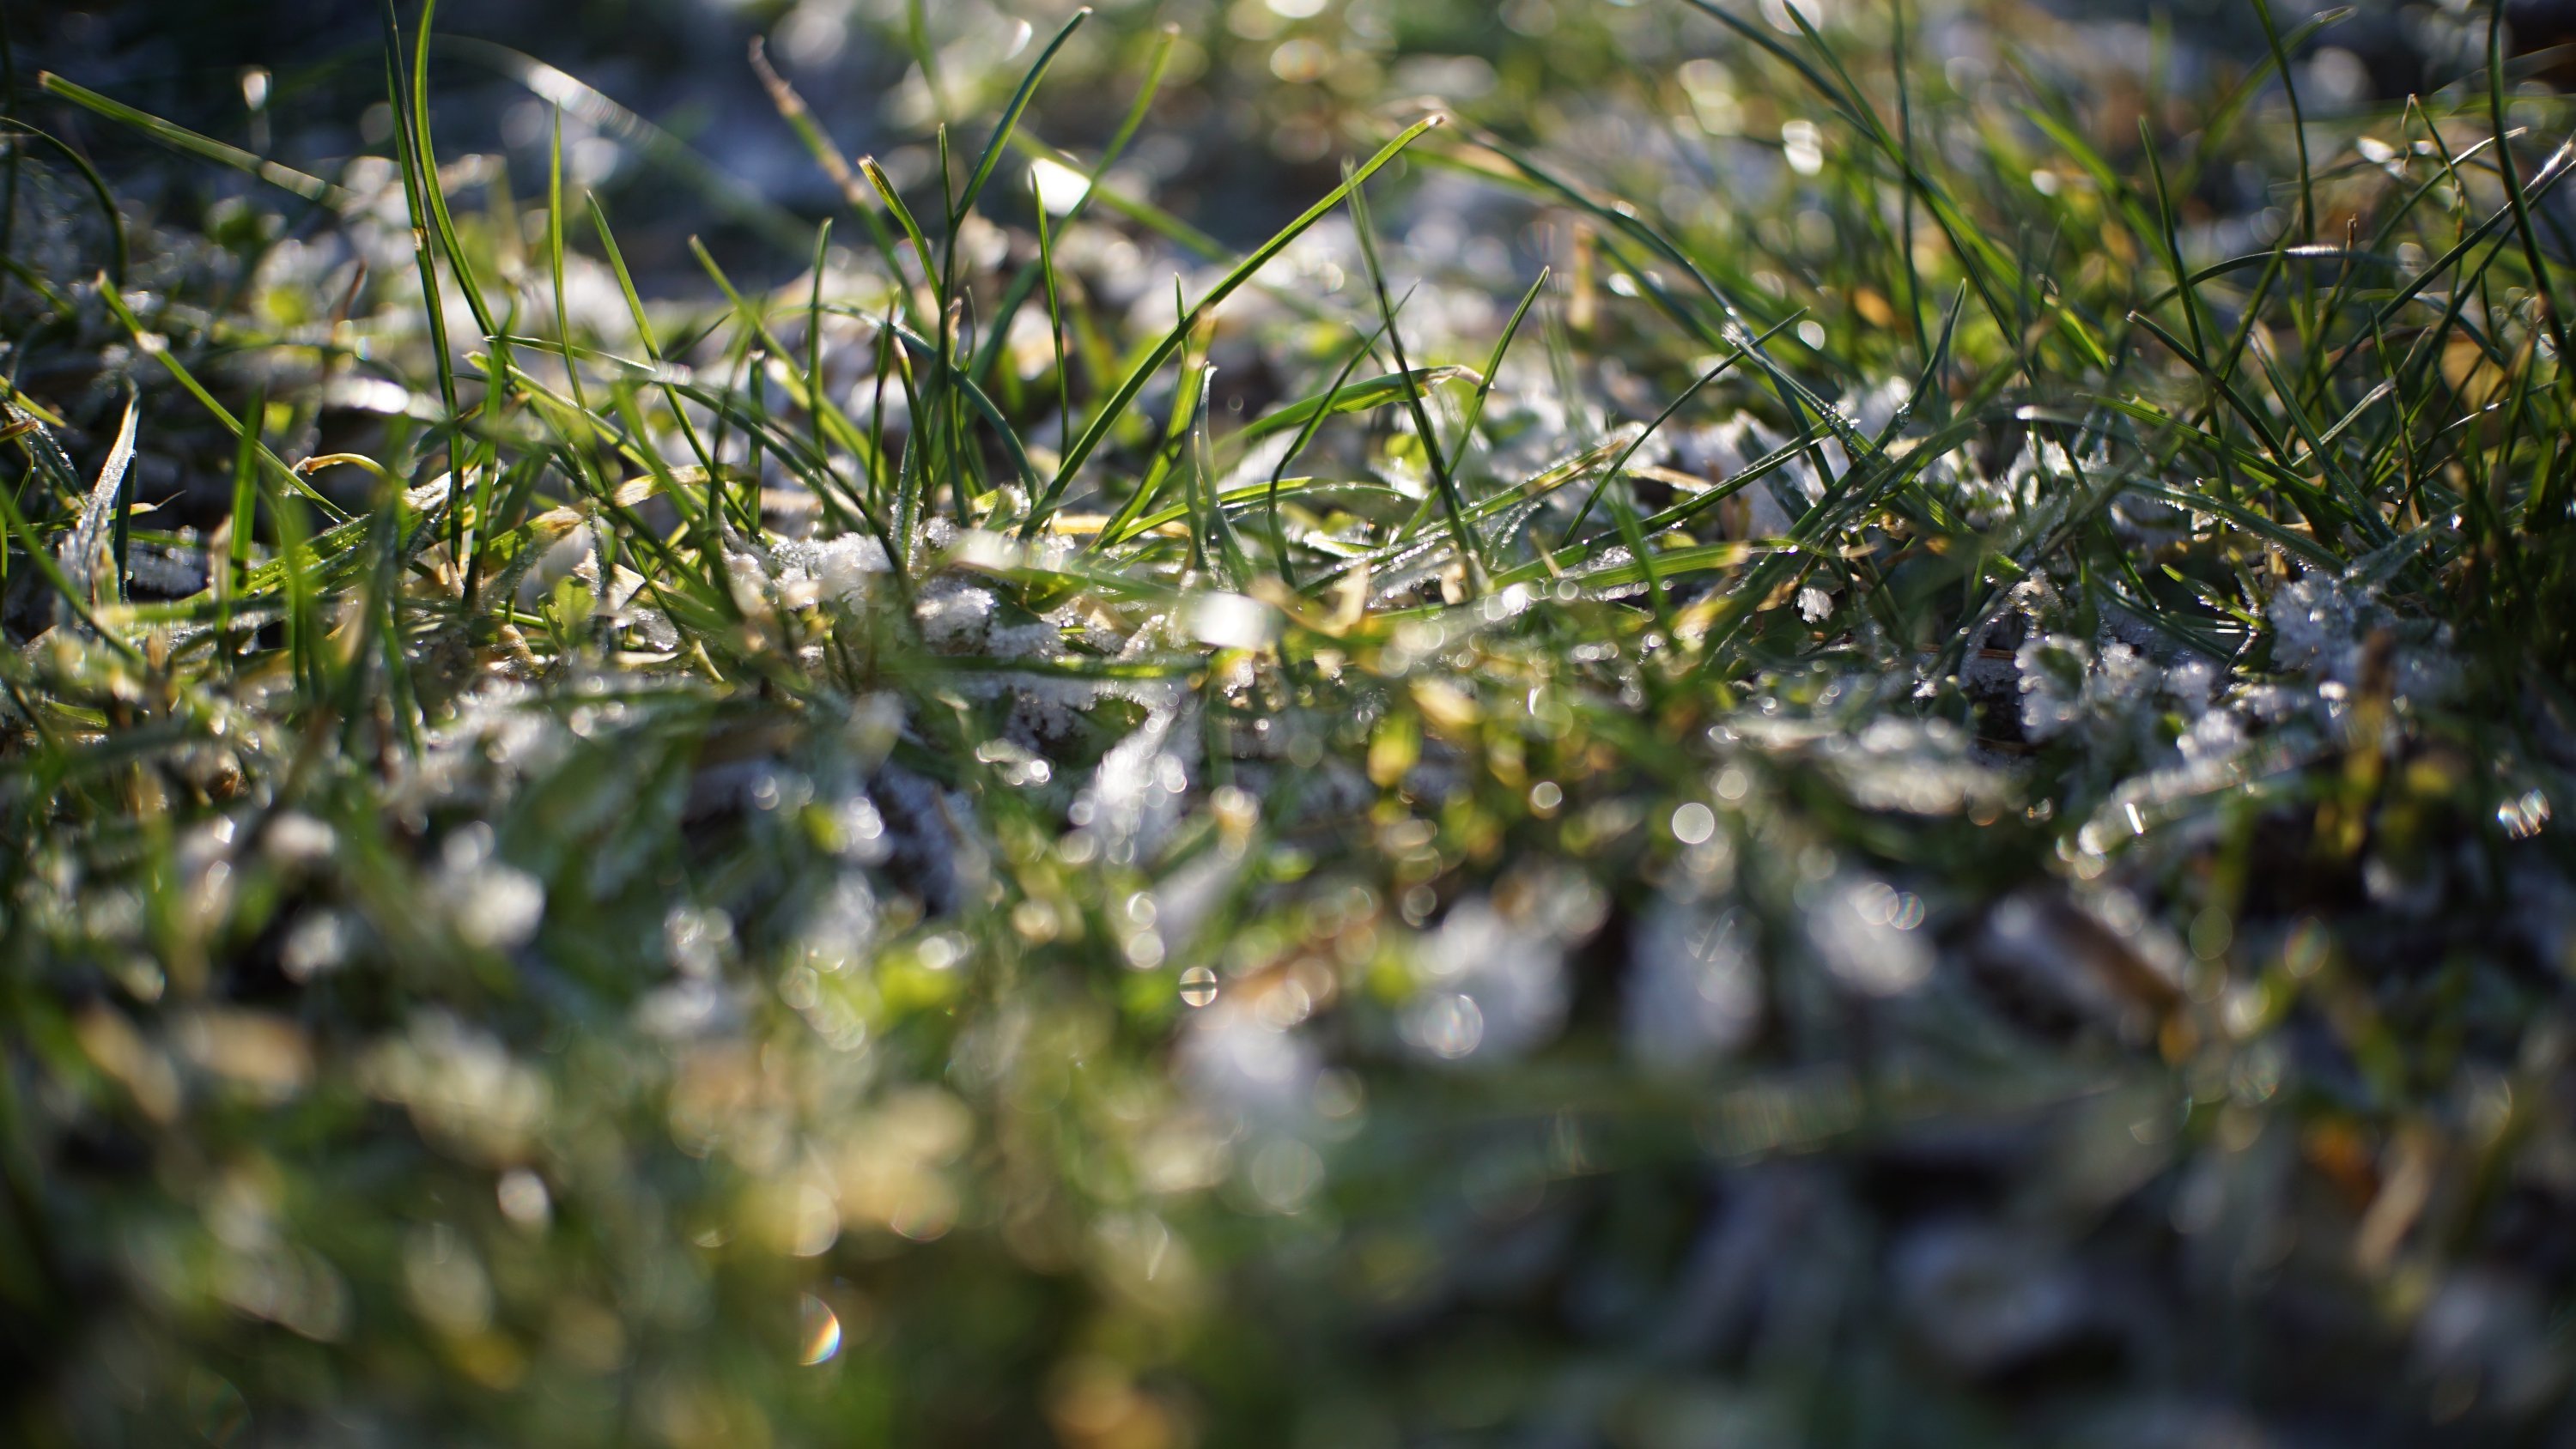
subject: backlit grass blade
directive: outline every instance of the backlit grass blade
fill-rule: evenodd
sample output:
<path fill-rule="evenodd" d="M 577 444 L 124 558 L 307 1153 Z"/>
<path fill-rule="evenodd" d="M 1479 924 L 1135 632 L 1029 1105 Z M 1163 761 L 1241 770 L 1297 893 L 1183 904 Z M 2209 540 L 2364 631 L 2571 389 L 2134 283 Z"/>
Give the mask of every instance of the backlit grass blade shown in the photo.
<path fill-rule="evenodd" d="M 1794 324 L 1797 318 L 1794 314 L 1753 340 L 1752 345 L 1737 349 L 1700 375 L 1635 436 L 1620 454 L 1602 473 L 1600 479 L 1565 528 L 1562 541 L 1570 543 L 1603 493 L 1619 484 L 1621 471 L 1632 456 L 1677 412 L 1704 388 L 1715 381 L 1750 354 L 1754 346 Z"/>
<path fill-rule="evenodd" d="M 1074 477 L 1155 374 L 1176 351 L 1195 325 L 1344 200 L 1354 187 L 1362 183 L 1444 119 L 1436 115 L 1413 124 L 1348 175 L 1345 181 L 1231 270 L 1176 325 L 1155 343 L 1095 412 L 1081 435 L 1068 448 L 1056 475 L 1032 511 L 1028 526 L 1033 531 L 1059 503 Z"/>
<path fill-rule="evenodd" d="M 861 179 L 824 131 L 799 91 L 769 62 L 763 37 L 754 36 L 750 42 L 749 61 L 771 99 L 772 104 L 838 191 L 847 207 L 860 217 L 890 271 L 899 277 L 901 269 L 893 236 L 869 186 Z"/>
<path fill-rule="evenodd" d="M 355 196 L 339 186 L 179 126 L 88 89 L 52 72 L 41 72 L 37 82 L 43 90 L 105 118 L 131 128 L 168 147 L 251 175 L 300 197 L 343 213 L 355 204 Z"/>
<path fill-rule="evenodd" d="M 387 94 L 394 121 L 397 159 L 403 181 L 413 256 L 426 304 L 423 310 L 447 425 L 452 431 L 463 417 L 433 240 L 441 234 L 430 198 L 440 187 L 433 161 L 424 154 L 426 109 L 405 84 L 400 29 L 394 0 L 385 0 L 383 15 Z M 462 554 L 461 510 L 451 509 L 451 548 Z M 486 335 L 492 330 L 479 298 L 472 298 L 472 308 Z M 424 31 L 435 9 L 435 0 L 424 0 Z M 425 78 L 425 47 L 414 80 Z M 456 449 L 451 446 L 451 467 L 462 465 Z"/>
<path fill-rule="evenodd" d="M 767 200 L 740 178 L 719 167 L 678 138 L 565 71 L 504 46 L 476 37 L 445 35 L 434 38 L 437 51 L 468 60 L 515 82 L 549 105 L 569 113 L 588 126 L 635 147 L 647 161 L 679 178 L 728 218 L 740 224 L 789 257 L 801 259 L 811 247 L 812 226 Z"/>
<path fill-rule="evenodd" d="M 1267 488 L 1267 507 L 1275 561 L 1284 582 L 1292 589 L 1298 585 L 1278 507 L 1282 482 L 1287 470 L 1310 443 L 1325 418 L 1341 410 L 1350 373 L 1373 351 L 1379 333 L 1373 332 L 1361 340 L 1341 366 L 1330 388 L 1310 404 L 1301 404 L 1273 413 L 1273 418 L 1302 411 L 1297 434 L 1275 466 Z"/>
<path fill-rule="evenodd" d="M 63 559 L 68 578 L 95 604 L 124 602 L 124 572 L 130 524 L 129 466 L 133 460 L 140 398 L 129 392 L 119 427 L 75 524 Z"/>
<path fill-rule="evenodd" d="M 1459 445 L 1462 455 L 1472 445 L 1488 400 L 1500 376 L 1510 348 L 1531 310 L 1551 280 L 1553 270 L 1543 266 L 1510 315 L 1488 356 L 1462 419 Z"/>
<path fill-rule="evenodd" d="M 244 425 L 223 407 L 173 352 L 166 337 L 148 331 L 102 275 L 98 295 L 136 343 L 137 350 L 157 359 L 193 398 L 237 439 L 244 435 Z M 289 490 L 301 496 L 335 521 L 348 517 L 347 512 L 316 491 L 263 444 L 253 438 L 252 445 L 275 478 Z"/>
<path fill-rule="evenodd" d="M 949 209 L 948 221 L 951 233 L 975 207 L 1045 75 L 1065 45 L 1093 12 L 1087 5 L 1076 9 L 1033 63 L 1003 109 L 968 182 Z"/>
<path fill-rule="evenodd" d="M 1484 382 L 1474 369 L 1457 365 L 1415 367 L 1409 374 L 1388 373 L 1351 383 L 1345 372 L 1328 391 L 1279 406 L 1226 436 L 1220 444 L 1225 451 L 1238 452 L 1250 444 L 1292 429 L 1302 433 L 1332 416 L 1366 412 L 1405 401 L 1412 388 L 1429 389 L 1456 381 Z M 1365 359 L 1383 333 L 1383 324 L 1369 335 L 1368 348 L 1350 358 L 1350 367 Z"/>
<path fill-rule="evenodd" d="M 1405 353 L 1394 304 L 1390 297 L 1363 188 L 1355 184 L 1349 188 L 1354 230 L 1383 324 L 1383 332 L 1396 365 L 1395 375 L 1403 382 L 1403 395 L 1462 564 L 1467 572 L 1467 587 L 1472 594 L 1483 592 L 1487 570 L 1477 538 L 1465 520 L 1465 502 L 1424 403 L 1421 385 Z"/>
<path fill-rule="evenodd" d="M 1102 151 L 1083 192 L 1066 211 L 1061 226 L 1068 229 L 1085 219 L 1096 196 L 1103 190 L 1097 179 L 1118 163 L 1143 124 L 1167 74 L 1179 37 L 1178 27 L 1167 25 L 1161 30 L 1137 94 L 1121 124 Z M 1043 194 L 1032 197 L 1041 250 L 1039 261 L 1022 269 L 1012 282 L 987 329 L 987 340 L 968 371 L 979 382 L 988 382 L 1018 312 L 1042 278 L 1048 286 L 1051 310 L 1056 304 L 1051 259 L 1051 229 Z M 1030 150 L 1029 138 L 1016 127 L 1009 139 L 1017 149 Z M 1071 437 L 1069 409 L 1062 436 Z M 1033 168 L 1032 187 L 1037 183 Z"/>

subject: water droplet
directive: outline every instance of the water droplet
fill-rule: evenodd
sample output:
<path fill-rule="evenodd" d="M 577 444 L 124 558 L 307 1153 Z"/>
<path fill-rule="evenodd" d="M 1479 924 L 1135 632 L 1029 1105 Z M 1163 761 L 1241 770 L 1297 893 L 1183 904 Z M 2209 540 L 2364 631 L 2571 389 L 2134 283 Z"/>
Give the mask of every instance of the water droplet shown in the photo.
<path fill-rule="evenodd" d="M 2524 839 L 2537 834 L 2547 825 L 2551 814 L 2550 803 L 2544 792 L 2534 789 L 2497 806 L 2496 816 L 2499 824 L 2512 839 Z"/>
<path fill-rule="evenodd" d="M 1208 967 L 1198 966 L 1185 970 L 1180 979 L 1180 995 L 1185 1004 L 1194 1008 L 1205 1007 L 1217 998 L 1220 989 L 1217 974 Z"/>
<path fill-rule="evenodd" d="M 1474 998 L 1462 993 L 1440 993 L 1418 1004 L 1406 1023 L 1415 1042 L 1436 1057 L 1454 1061 L 1471 1055 L 1482 1042 L 1485 1029 L 1484 1015 Z"/>
<path fill-rule="evenodd" d="M 522 1228 L 537 1229 L 546 1225 L 551 1211 L 550 1195 L 542 1179 L 527 1168 L 513 1168 L 503 1174 L 498 1183 L 496 1193 L 498 1204 L 504 1216 Z"/>
<path fill-rule="evenodd" d="M 843 1338 L 840 1320 L 830 1307 L 814 1295 L 806 1294 L 800 1300 L 799 1362 L 806 1366 L 820 1365 L 836 1357 L 841 1350 Z"/>
<path fill-rule="evenodd" d="M 839 1208 L 831 1196 L 820 1187 L 809 1184 L 798 1188 L 788 1208 L 789 1218 L 782 1226 L 786 1229 L 786 1249 L 791 1256 L 803 1258 L 815 1257 L 830 1249 L 840 1236 L 841 1227 Z"/>
<path fill-rule="evenodd" d="M 1417 885 L 1407 890 L 1399 902 L 1399 911 L 1407 923 L 1418 927 L 1424 923 L 1437 908 L 1438 898 L 1436 891 L 1426 885 Z"/>
<path fill-rule="evenodd" d="M 1252 1158 L 1248 1173 L 1253 1190 L 1270 1209 L 1285 1214 L 1298 1213 L 1309 1203 L 1324 1180 L 1325 1169 L 1321 1157 L 1313 1148 L 1295 1138 L 1284 1138 L 1265 1145 Z"/>
<path fill-rule="evenodd" d="M 917 955 L 921 965 L 926 969 L 935 972 L 944 972 L 958 964 L 968 954 L 968 945 L 962 937 L 954 933 L 939 933 L 924 939 L 918 948 Z"/>
<path fill-rule="evenodd" d="M 1707 805 L 1690 801 L 1677 808 L 1671 818 L 1671 827 L 1674 837 L 1682 844 L 1695 846 L 1706 842 L 1714 835 L 1716 825 L 1714 813 Z"/>

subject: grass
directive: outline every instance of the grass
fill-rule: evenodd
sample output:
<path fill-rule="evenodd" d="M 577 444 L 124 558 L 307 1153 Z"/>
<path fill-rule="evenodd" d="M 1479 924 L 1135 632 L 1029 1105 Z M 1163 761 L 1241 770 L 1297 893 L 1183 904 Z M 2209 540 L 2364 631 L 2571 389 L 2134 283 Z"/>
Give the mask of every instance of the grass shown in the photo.
<path fill-rule="evenodd" d="M 1497 89 L 1449 114 L 1283 79 L 1257 102 L 1341 131 L 1354 161 L 1272 237 L 1236 254 L 1164 210 L 1115 163 L 1225 40 L 1083 11 L 991 76 L 941 50 L 927 6 L 891 21 L 939 115 L 902 168 L 843 156 L 785 75 L 752 63 L 841 202 L 756 263 L 638 277 L 617 239 L 642 196 L 582 194 L 556 109 L 539 190 L 441 149 L 434 16 L 386 12 L 381 151 L 301 170 L 27 66 L 15 95 L 9 278 L 0 889 L 0 1334 L 16 1364 L 0 1409 L 19 1443 L 1182 1444 L 2535 1442 L 2565 1429 L 2576 1272 L 2554 1242 L 2570 1202 L 2568 777 L 2576 583 L 2563 104 L 2491 33 L 2483 65 L 2400 107 L 2321 107 L 2297 91 L 2326 15 L 2181 88 L 2090 58 L 2029 12 L 1769 14 L 1692 3 L 1578 16 L 1492 53 Z M 229 221 L 144 216 L 67 140 L 112 126 L 236 190 Z M 1382 39 L 1333 8 L 1242 44 L 1274 70 L 1439 55 L 1459 17 L 1429 6 Z M 1055 87 L 1127 84 L 1093 160 L 1046 139 Z M 1984 20 L 1987 38 L 1939 62 L 1926 26 Z"/>

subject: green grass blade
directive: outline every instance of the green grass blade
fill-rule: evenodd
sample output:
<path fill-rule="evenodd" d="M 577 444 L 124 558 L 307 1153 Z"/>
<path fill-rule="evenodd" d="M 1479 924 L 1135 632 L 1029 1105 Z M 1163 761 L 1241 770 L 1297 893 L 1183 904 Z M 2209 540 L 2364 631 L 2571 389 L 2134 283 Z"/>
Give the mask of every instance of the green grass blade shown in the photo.
<path fill-rule="evenodd" d="M 1337 206 L 1357 186 L 1443 121 L 1436 115 L 1413 124 L 1377 152 L 1337 187 L 1231 270 L 1182 319 L 1153 346 L 1095 412 L 1081 436 L 1068 448 L 1058 471 L 1033 510 L 1033 526 L 1054 510 L 1077 472 L 1097 449 L 1152 377 L 1177 349 L 1200 318 L 1204 317 Z"/>
<path fill-rule="evenodd" d="M 104 118 L 138 131 L 169 148 L 249 174 L 302 198 L 344 213 L 356 203 L 354 196 L 341 187 L 174 124 L 90 90 L 52 72 L 39 73 L 38 87 Z"/>
<path fill-rule="evenodd" d="M 949 207 L 948 222 L 953 237 L 954 230 L 975 207 L 1045 75 L 1071 37 L 1093 13 L 1088 5 L 1076 9 L 1030 67 L 1004 108 L 965 189 Z"/>

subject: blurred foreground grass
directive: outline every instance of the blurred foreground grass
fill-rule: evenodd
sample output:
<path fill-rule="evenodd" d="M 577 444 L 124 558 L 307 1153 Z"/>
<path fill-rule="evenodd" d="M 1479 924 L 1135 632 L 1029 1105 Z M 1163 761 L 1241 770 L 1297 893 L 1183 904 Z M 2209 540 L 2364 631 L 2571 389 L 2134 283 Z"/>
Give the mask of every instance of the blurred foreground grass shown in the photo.
<path fill-rule="evenodd" d="M 2317 56 L 2323 27 L 2253 12 L 2249 56 L 2159 28 L 2075 27 L 2033 11 L 1611 5 L 1264 4 L 1091 16 L 845 11 L 842 41 L 910 48 L 882 160 L 845 158 L 794 85 L 823 42 L 779 9 L 764 85 L 842 203 L 825 227 L 771 208 L 573 76 L 501 65 L 542 107 L 501 150 L 442 148 L 441 38 L 402 16 L 372 149 L 291 163 L 144 114 L 17 54 L 1 310 L 9 447 L 0 803 L 0 1334 L 10 1441 L 46 1444 L 2177 1444 L 2553 1443 L 2568 1432 L 2576 1156 L 2567 849 L 2576 478 L 2564 336 L 2569 108 L 2477 15 L 2426 32 L 2438 89 L 2380 108 Z M 704 247 L 635 276 L 616 239 L 656 194 L 729 196 L 772 250 L 737 276 Z M 215 199 L 146 213 L 63 136 L 151 140 Z M 1244 253 L 1209 204 L 1234 166 L 1292 223 Z"/>

